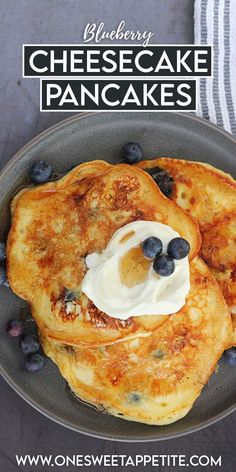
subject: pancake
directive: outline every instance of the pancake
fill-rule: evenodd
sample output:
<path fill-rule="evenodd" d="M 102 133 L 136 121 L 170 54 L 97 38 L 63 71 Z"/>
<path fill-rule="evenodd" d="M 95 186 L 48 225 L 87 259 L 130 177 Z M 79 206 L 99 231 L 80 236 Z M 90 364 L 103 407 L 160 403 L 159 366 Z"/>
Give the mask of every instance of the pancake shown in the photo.
<path fill-rule="evenodd" d="M 168 316 L 135 316 L 125 321 L 110 317 L 96 308 L 93 304 L 81 291 L 81 283 L 86 272 L 85 256 L 94 252 L 101 252 L 107 245 L 116 230 L 135 220 L 148 220 L 161 222 L 170 226 L 190 242 L 190 261 L 198 254 L 201 242 L 200 232 L 196 222 L 174 202 L 164 197 L 150 176 L 140 169 L 124 164 L 114 166 L 102 161 L 94 161 L 78 166 L 61 179 L 39 186 L 22 190 L 12 201 L 12 224 L 7 244 L 8 277 L 11 288 L 18 295 L 29 302 L 32 314 L 40 330 L 44 335 L 67 344 L 100 345 L 116 342 L 130 337 L 147 336 L 155 329 L 167 321 Z"/>
<path fill-rule="evenodd" d="M 232 343 L 236 346 L 236 182 L 230 175 L 207 164 L 200 163 L 183 160 L 167 158 L 159 158 L 154 160 L 141 162 L 138 166 L 142 168 L 160 167 L 164 169 L 173 177 L 174 181 L 173 191 L 171 198 L 181 207 L 197 220 L 199 225 L 202 237 L 202 246 L 200 252 L 201 256 L 211 270 L 218 282 L 228 305 L 232 316 L 234 331 Z"/>
<path fill-rule="evenodd" d="M 44 351 L 57 365 L 61 373 L 76 396 L 104 411 L 127 420 L 156 425 L 165 425 L 178 420 L 187 414 L 214 370 L 218 360 L 226 348 L 232 331 L 231 320 L 227 306 L 217 283 L 208 268 L 200 258 L 196 258 L 190 263 L 191 287 L 186 304 L 178 313 L 170 316 L 166 323 L 153 332 L 149 337 L 123 341 L 117 344 L 107 346 L 88 348 L 79 346 L 72 347 L 42 336 L 41 340 Z"/>

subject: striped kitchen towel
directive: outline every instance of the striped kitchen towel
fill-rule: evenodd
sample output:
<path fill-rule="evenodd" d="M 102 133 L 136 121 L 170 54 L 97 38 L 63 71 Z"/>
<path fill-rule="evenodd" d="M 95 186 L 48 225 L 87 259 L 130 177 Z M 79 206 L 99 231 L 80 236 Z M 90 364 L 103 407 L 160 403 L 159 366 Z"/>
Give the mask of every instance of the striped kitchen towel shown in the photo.
<path fill-rule="evenodd" d="M 202 78 L 198 79 L 198 93 L 197 114 L 223 127 L 227 130 L 236 135 L 236 0 L 195 0 L 194 23 L 194 34 L 195 44 L 206 44 L 213 45 L 213 65 L 212 78 Z"/>

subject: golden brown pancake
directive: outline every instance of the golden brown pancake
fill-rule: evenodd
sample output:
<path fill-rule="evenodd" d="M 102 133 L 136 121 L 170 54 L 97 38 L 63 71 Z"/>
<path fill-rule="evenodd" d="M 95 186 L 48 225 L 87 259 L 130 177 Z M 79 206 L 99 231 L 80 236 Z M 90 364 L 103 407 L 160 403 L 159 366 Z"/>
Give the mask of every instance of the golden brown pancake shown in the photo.
<path fill-rule="evenodd" d="M 78 346 L 72 347 L 42 336 L 41 341 L 46 354 L 54 361 L 76 396 L 100 409 L 123 419 L 157 425 L 162 425 L 174 422 L 186 415 L 214 370 L 217 362 L 223 352 L 228 346 L 228 342 L 232 334 L 231 320 L 227 306 L 217 283 L 204 262 L 200 258 L 196 258 L 190 263 L 191 287 L 186 304 L 178 313 L 170 316 L 166 323 L 153 332 L 149 337 L 123 341 L 117 344 L 90 348 Z"/>
<path fill-rule="evenodd" d="M 161 167 L 166 170 L 174 179 L 174 186 L 171 198 L 181 207 L 197 220 L 199 225 L 202 237 L 202 246 L 200 252 L 201 256 L 211 270 L 218 282 L 228 305 L 232 316 L 234 328 L 233 344 L 236 344 L 236 181 L 229 175 L 209 165 L 200 163 L 177 159 L 169 158 L 159 158 L 149 161 L 144 161 L 137 165 L 141 168 Z"/>
<path fill-rule="evenodd" d="M 9 284 L 15 293 L 29 302 L 31 306 L 31 310 L 41 332 L 56 340 L 75 345 L 81 343 L 88 345 L 108 344 L 125 338 L 139 335 L 146 336 L 168 318 L 164 316 L 136 316 L 125 321 L 110 317 L 96 308 L 93 304 L 80 290 L 81 282 L 86 272 L 85 255 L 102 251 L 107 245 L 116 230 L 128 223 L 137 220 L 149 220 L 161 222 L 170 226 L 189 241 L 191 246 L 190 259 L 196 256 L 200 248 L 201 240 L 198 225 L 174 202 L 164 197 L 150 176 L 140 169 L 124 164 L 112 166 L 102 161 L 93 161 L 89 163 L 80 165 L 60 180 L 22 191 L 14 198 L 12 206 L 12 224 L 7 246 Z M 74 294 L 74 300 L 67 300 L 68 291 Z"/>

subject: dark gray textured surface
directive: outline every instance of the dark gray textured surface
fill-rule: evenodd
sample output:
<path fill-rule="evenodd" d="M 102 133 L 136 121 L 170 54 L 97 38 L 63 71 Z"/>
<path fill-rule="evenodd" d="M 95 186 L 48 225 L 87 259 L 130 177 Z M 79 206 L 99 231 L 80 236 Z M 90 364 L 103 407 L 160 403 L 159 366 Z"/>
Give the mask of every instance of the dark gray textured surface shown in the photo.
<path fill-rule="evenodd" d="M 165 43 L 193 42 L 193 0 L 124 0 L 120 1 L 88 0 L 0 0 L 0 64 L 1 72 L 0 95 L 0 162 L 1 166 L 24 144 L 40 132 L 69 115 L 53 113 L 39 114 L 39 84 L 37 80 L 29 79 L 21 79 L 21 43 L 77 43 L 82 41 L 82 31 L 87 22 L 105 22 L 107 29 L 113 29 L 123 17 L 130 29 L 148 29 L 156 33 L 155 41 Z M 236 421 L 234 415 L 205 430 L 187 437 L 155 444 L 121 444 L 87 438 L 67 430 L 53 423 L 35 411 L 16 395 L 1 378 L 0 383 L 0 470 L 14 472 L 17 468 L 14 457 L 15 453 L 54 454 L 112 453 L 127 454 L 131 453 L 156 454 L 205 454 L 222 455 L 223 471 L 231 472 L 235 469 L 236 457 L 234 445 L 235 439 Z M 217 468 L 206 468 L 193 470 L 217 470 Z M 21 469 L 27 471 L 34 470 L 29 466 Z M 37 467 L 39 471 L 48 469 Z"/>

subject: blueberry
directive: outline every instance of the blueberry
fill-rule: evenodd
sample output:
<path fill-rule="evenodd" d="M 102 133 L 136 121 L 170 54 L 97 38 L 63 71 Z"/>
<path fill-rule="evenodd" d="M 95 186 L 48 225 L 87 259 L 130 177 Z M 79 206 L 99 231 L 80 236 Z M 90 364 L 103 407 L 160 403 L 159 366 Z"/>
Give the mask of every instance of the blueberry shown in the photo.
<path fill-rule="evenodd" d="M 20 341 L 20 347 L 23 353 L 26 355 L 35 353 L 39 351 L 40 345 L 38 339 L 35 335 L 23 335 Z"/>
<path fill-rule="evenodd" d="M 189 255 L 190 250 L 190 246 L 188 242 L 188 241 L 183 238 L 178 237 L 173 239 L 169 242 L 169 243 L 167 247 L 167 254 L 174 259 L 179 260 L 183 259 L 184 258 Z"/>
<path fill-rule="evenodd" d="M 41 160 L 34 163 L 31 167 L 29 173 L 29 177 L 32 182 L 36 184 L 41 184 L 50 181 L 53 175 L 53 168 L 51 165 L 46 162 Z"/>
<path fill-rule="evenodd" d="M 25 366 L 26 364 L 26 369 L 30 372 L 34 373 L 39 371 L 42 370 L 45 364 L 45 357 L 38 353 L 34 354 L 32 354 L 28 356 L 27 355 Z"/>
<path fill-rule="evenodd" d="M 6 325 L 6 331 L 9 335 L 13 337 L 17 337 L 23 334 L 24 324 L 22 321 L 14 319 L 11 320 L 10 319 Z"/>
<path fill-rule="evenodd" d="M 165 171 L 161 171 L 156 175 L 155 179 L 154 179 L 159 188 L 164 195 L 169 198 L 172 194 L 174 185 L 173 184 L 173 178 Z"/>
<path fill-rule="evenodd" d="M 154 180 L 158 186 L 161 192 L 167 197 L 171 197 L 173 191 L 174 185 L 174 181 L 172 177 L 166 171 L 159 167 L 155 167 L 153 168 L 149 168 L 143 169 L 150 175 L 151 175 Z"/>
<path fill-rule="evenodd" d="M 76 300 L 76 297 L 74 293 L 67 289 L 66 289 L 64 293 L 64 300 L 67 304 L 67 302 L 72 302 Z"/>
<path fill-rule="evenodd" d="M 2 261 L 6 259 L 6 247 L 4 243 L 0 242 L 0 261 Z"/>
<path fill-rule="evenodd" d="M 158 167 L 157 166 L 155 167 L 146 168 L 144 169 L 145 171 L 146 172 L 153 177 L 154 180 L 156 176 L 156 175 L 164 170 L 162 169 L 164 168 Z"/>
<path fill-rule="evenodd" d="M 161 254 L 163 247 L 162 242 L 159 238 L 155 237 L 149 237 L 143 241 L 142 244 L 142 250 L 145 257 L 148 258 L 153 259 L 160 254 Z"/>
<path fill-rule="evenodd" d="M 6 285 L 7 283 L 7 273 L 5 267 L 0 267 L 0 285 Z"/>
<path fill-rule="evenodd" d="M 141 395 L 138 393 L 133 392 L 133 393 L 130 394 L 129 397 L 130 402 L 134 403 L 138 403 L 141 399 Z"/>
<path fill-rule="evenodd" d="M 125 144 L 122 148 L 123 153 L 124 157 L 124 161 L 129 164 L 134 164 L 142 160 L 144 154 L 142 149 L 140 145 L 137 143 L 130 142 L 130 143 Z"/>
<path fill-rule="evenodd" d="M 163 359 L 166 355 L 166 353 L 159 349 L 156 349 L 153 353 L 153 357 L 159 359 Z"/>
<path fill-rule="evenodd" d="M 236 348 L 231 348 L 227 350 L 224 353 L 224 357 L 226 361 L 227 361 L 229 365 L 234 366 L 236 366 Z"/>
<path fill-rule="evenodd" d="M 157 257 L 156 257 L 153 264 L 153 268 L 156 273 L 161 276 L 167 277 L 171 275 L 174 272 L 175 266 L 173 259 L 166 255 L 161 255 Z"/>

